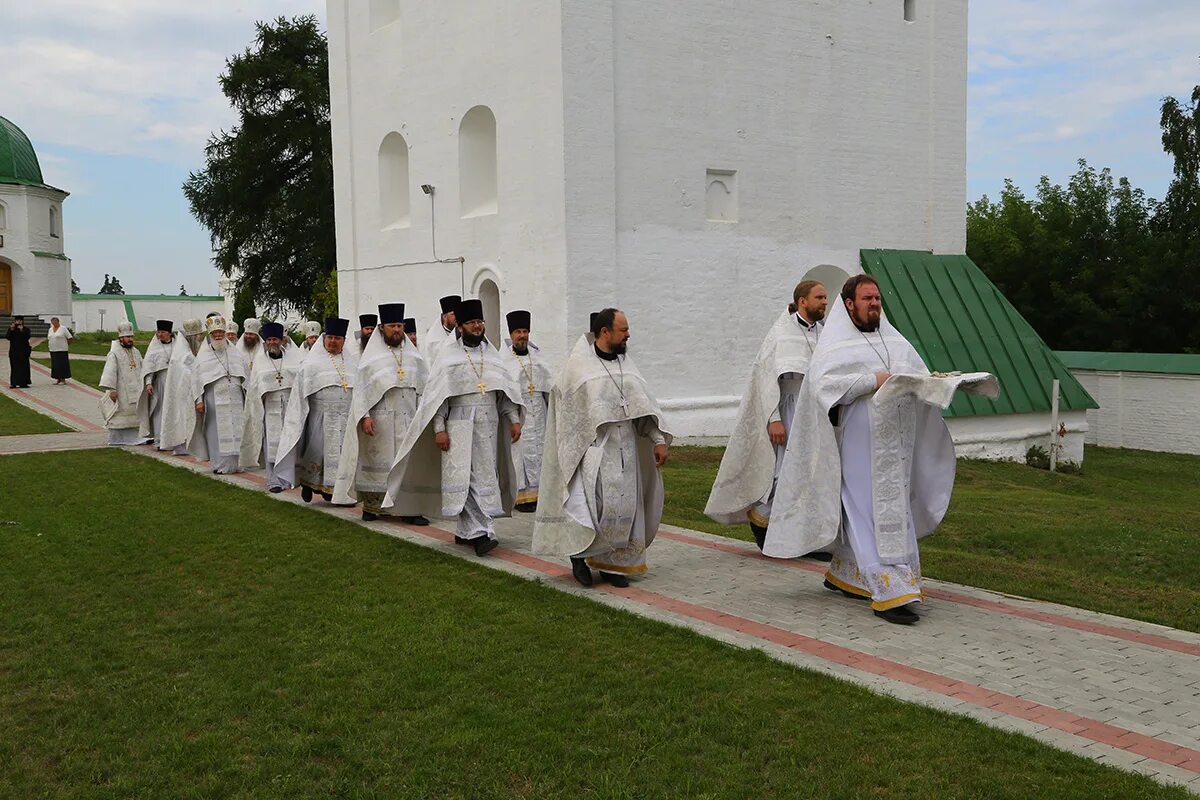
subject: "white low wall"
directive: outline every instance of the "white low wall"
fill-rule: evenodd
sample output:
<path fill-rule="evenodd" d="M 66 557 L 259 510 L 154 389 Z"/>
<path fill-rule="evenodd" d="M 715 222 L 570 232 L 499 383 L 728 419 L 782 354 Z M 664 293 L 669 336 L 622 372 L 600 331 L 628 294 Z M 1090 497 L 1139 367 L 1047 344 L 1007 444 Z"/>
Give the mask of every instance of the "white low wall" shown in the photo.
<path fill-rule="evenodd" d="M 1104 446 L 1178 453 L 1200 454 L 1200 375 L 1191 374 L 1072 369 L 1072 373 L 1099 404 L 1101 408 L 1087 411 L 1087 443 Z"/>
<path fill-rule="evenodd" d="M 122 295 L 74 295 L 72 305 L 72 321 L 65 323 L 74 330 L 81 332 L 105 330 L 114 331 L 117 325 L 126 321 L 133 323 L 136 330 L 154 330 L 157 319 L 171 319 L 178 329 L 186 319 L 193 318 L 203 320 L 207 314 L 212 312 L 225 313 L 225 298 L 218 296 Z"/>
<path fill-rule="evenodd" d="M 1010 460 L 1024 462 L 1028 450 L 1034 445 L 1049 449 L 1050 442 L 1051 418 L 1049 412 L 995 416 L 954 417 L 946 420 L 959 457 L 993 460 Z M 660 404 L 668 425 L 680 444 L 724 446 L 734 423 L 740 400 L 737 396 L 713 396 L 704 398 L 664 399 Z M 1060 415 L 1060 422 L 1067 427 L 1059 457 L 1079 464 L 1083 463 L 1085 435 L 1088 430 L 1088 420 L 1083 412 L 1065 412 Z"/>

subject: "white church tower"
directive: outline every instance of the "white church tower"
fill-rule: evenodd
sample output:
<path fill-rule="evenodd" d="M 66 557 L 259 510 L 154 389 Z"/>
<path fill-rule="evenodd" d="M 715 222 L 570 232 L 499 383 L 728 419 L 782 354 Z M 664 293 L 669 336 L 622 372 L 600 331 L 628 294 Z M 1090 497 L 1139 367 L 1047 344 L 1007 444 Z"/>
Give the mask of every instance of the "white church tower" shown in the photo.
<path fill-rule="evenodd" d="M 484 299 L 490 336 L 502 335 L 503 311 L 531 309 L 535 339 L 558 363 L 585 328 L 590 312 L 611 305 L 628 312 L 632 352 L 681 436 L 726 435 L 756 347 L 798 281 L 810 274 L 824 277 L 833 296 L 845 275 L 861 271 L 860 250 L 874 247 L 962 254 L 965 248 L 965 159 L 967 0 L 522 0 L 328 0 L 339 287 L 343 315 L 372 311 L 379 302 L 404 301 L 424 329 L 433 321 L 439 296 L 459 292 Z"/>
<path fill-rule="evenodd" d="M 6 318 L 14 314 L 23 315 L 33 321 L 58 316 L 66 323 L 70 323 L 72 308 L 71 281 L 71 261 L 64 253 L 62 205 L 69 193 L 46 184 L 33 146 L 23 131 L 5 117 L 0 117 L 0 321 L 7 330 Z"/>

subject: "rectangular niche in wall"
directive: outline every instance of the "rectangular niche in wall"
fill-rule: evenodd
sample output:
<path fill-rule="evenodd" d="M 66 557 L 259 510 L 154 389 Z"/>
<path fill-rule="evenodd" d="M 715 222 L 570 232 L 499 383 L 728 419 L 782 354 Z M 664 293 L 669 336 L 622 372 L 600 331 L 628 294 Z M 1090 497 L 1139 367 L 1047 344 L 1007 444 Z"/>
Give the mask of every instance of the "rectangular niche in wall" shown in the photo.
<path fill-rule="evenodd" d="M 708 169 L 706 176 L 706 216 L 709 221 L 720 222 L 738 222 L 738 201 L 736 171 L 728 170 Z"/>

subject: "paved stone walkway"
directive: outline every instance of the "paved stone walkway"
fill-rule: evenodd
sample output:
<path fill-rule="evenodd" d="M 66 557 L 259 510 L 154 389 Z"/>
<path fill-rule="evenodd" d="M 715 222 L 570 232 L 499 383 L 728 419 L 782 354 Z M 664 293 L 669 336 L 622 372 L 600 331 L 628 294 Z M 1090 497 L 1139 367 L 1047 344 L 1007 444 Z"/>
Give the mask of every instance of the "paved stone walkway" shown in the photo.
<path fill-rule="evenodd" d="M 535 580 L 563 591 L 691 629 L 738 646 L 757 648 L 786 662 L 834 675 L 901 699 L 975 718 L 995 727 L 1024 733 L 1050 745 L 1200 793 L 1200 635 L 1127 619 L 930 580 L 920 623 L 912 627 L 892 626 L 874 617 L 866 605 L 822 588 L 822 565 L 802 560 L 782 561 L 763 558 L 751 544 L 664 525 L 650 551 L 650 573 L 627 589 L 579 587 L 570 577 L 568 566 L 530 553 L 531 516 L 497 521 L 502 546 L 481 560 L 469 549 L 453 545 L 452 526 L 443 520 L 430 527 L 407 526 L 391 520 L 363 524 L 357 510 L 330 506 L 317 499 L 311 509 L 356 522 L 375 531 Z M 144 447 L 130 450 L 231 484 L 262 491 L 265 483 L 260 473 L 213 477 L 205 465 L 189 457 L 172 457 Z M 269 496 L 283 502 L 303 504 L 296 491 Z"/>
<path fill-rule="evenodd" d="M 107 436 L 98 405 L 100 391 L 72 379 L 66 385 L 56 385 L 51 377 L 49 367 L 35 359 L 31 361 L 32 386 L 25 389 L 10 389 L 7 382 L 7 374 L 0 384 L 0 393 L 71 428 L 76 433 L 65 433 L 15 436 L 0 436 L 0 454 L 92 448 L 106 446 Z M 7 359 L 7 342 L 0 339 L 0 359 Z"/>

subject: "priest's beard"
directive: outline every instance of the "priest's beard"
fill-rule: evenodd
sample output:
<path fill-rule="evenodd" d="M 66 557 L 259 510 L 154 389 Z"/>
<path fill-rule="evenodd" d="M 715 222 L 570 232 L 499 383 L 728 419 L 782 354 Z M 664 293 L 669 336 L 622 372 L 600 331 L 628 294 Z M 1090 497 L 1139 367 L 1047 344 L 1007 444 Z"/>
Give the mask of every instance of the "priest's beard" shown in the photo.
<path fill-rule="evenodd" d="M 389 335 L 386 331 L 383 335 L 385 342 L 389 347 L 394 348 L 400 347 L 407 338 L 406 334 L 402 332 L 397 335 Z"/>
<path fill-rule="evenodd" d="M 525 356 L 528 355 L 528 346 L 519 347 L 514 344 L 513 349 L 514 353 L 521 356 Z"/>
<path fill-rule="evenodd" d="M 219 351 L 224 350 L 227 344 L 227 340 L 223 339 L 218 340 L 211 340 L 211 344 L 214 350 Z"/>
<path fill-rule="evenodd" d="M 822 309 L 814 309 L 805 309 L 805 315 L 812 324 L 820 321 L 825 317 L 825 311 Z"/>
<path fill-rule="evenodd" d="M 852 314 L 852 321 L 859 330 L 863 332 L 875 332 L 879 329 L 880 316 L 879 312 L 871 311 L 867 311 L 865 320 L 859 318 L 857 314 Z"/>
<path fill-rule="evenodd" d="M 609 349 L 612 354 L 617 355 L 625 355 L 627 351 L 627 343 L 622 342 L 618 344 L 614 343 L 610 344 Z"/>
<path fill-rule="evenodd" d="M 464 331 L 462 337 L 462 341 L 465 346 L 472 348 L 479 346 L 485 336 L 471 334 Z"/>
<path fill-rule="evenodd" d="M 283 345 L 265 345 L 269 357 L 273 359 L 278 359 L 282 358 L 283 352 Z"/>
<path fill-rule="evenodd" d="M 124 342 L 120 342 L 121 346 L 126 349 L 130 349 L 133 347 L 133 343 L 131 342 L 128 343 Z"/>

